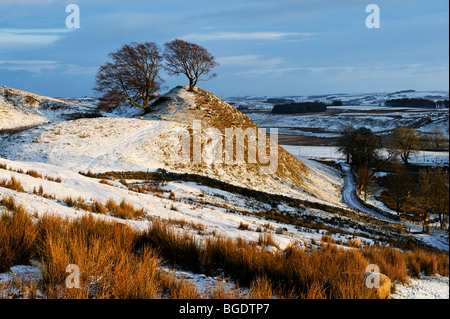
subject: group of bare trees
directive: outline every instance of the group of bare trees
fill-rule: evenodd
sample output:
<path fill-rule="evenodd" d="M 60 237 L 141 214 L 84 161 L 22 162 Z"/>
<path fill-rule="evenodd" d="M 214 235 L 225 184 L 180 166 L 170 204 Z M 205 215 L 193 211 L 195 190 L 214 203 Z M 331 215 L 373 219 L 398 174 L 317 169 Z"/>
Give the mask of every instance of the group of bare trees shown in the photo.
<path fill-rule="evenodd" d="M 386 176 L 384 185 L 385 189 L 382 193 L 381 198 L 387 205 L 396 210 L 398 214 L 408 218 L 422 223 L 424 232 L 429 232 L 429 223 L 438 223 L 442 230 L 448 224 L 449 212 L 449 170 L 441 167 L 429 167 L 418 170 L 420 171 L 409 172 L 404 164 L 396 162 L 394 166 L 394 171 Z"/>
<path fill-rule="evenodd" d="M 422 221 L 424 231 L 429 231 L 428 225 L 432 222 L 439 222 L 441 228 L 448 224 L 449 208 L 449 173 L 447 169 L 437 167 L 429 168 L 420 168 L 411 166 L 410 161 L 411 156 L 424 149 L 437 150 L 448 150 L 448 139 L 442 131 L 436 129 L 430 133 L 419 134 L 415 129 L 402 127 L 394 129 L 392 135 L 382 143 L 381 138 L 365 127 L 360 128 L 346 127 L 342 130 L 337 142 L 338 150 L 346 156 L 347 163 L 351 164 L 357 176 L 358 190 L 360 194 L 364 193 L 364 200 L 366 200 L 369 187 L 375 183 L 375 172 L 380 171 L 390 171 L 383 179 L 383 186 L 385 190 L 380 198 L 390 207 L 402 215 L 407 215 L 413 219 Z M 433 216 L 438 218 L 433 220 Z"/>
<path fill-rule="evenodd" d="M 409 165 L 409 160 L 412 155 L 416 154 L 421 150 L 430 150 L 437 151 L 448 150 L 448 139 L 442 131 L 437 129 L 434 130 L 430 133 L 424 133 L 420 134 L 413 128 L 400 127 L 393 130 L 391 142 L 387 147 L 392 152 L 396 155 L 399 156 L 405 165 Z"/>
<path fill-rule="evenodd" d="M 419 134 L 415 129 L 402 127 L 394 129 L 391 140 L 388 146 L 392 154 L 401 158 L 402 162 L 395 162 L 393 172 L 386 177 L 387 189 L 384 193 L 384 199 L 391 200 L 395 203 L 395 210 L 400 214 L 408 214 L 412 217 L 422 221 L 424 231 L 428 232 L 430 223 L 438 221 L 442 229 L 448 223 L 449 209 L 449 175 L 448 168 L 444 169 L 440 167 L 430 167 L 417 170 L 411 169 L 409 160 L 412 155 L 416 154 L 421 150 L 448 150 L 448 139 L 442 131 L 436 129 L 429 133 L 425 133 Z M 433 220 L 431 216 L 437 216 L 438 220 Z M 414 174 L 416 174 L 416 178 L 413 178 Z"/>
<path fill-rule="evenodd" d="M 161 89 L 164 82 L 160 75 L 160 70 L 165 69 L 171 75 L 185 75 L 189 81 L 189 90 L 193 90 L 199 81 L 212 79 L 217 74 L 210 74 L 211 70 L 218 65 L 214 57 L 204 48 L 196 44 L 177 39 L 164 44 L 165 48 L 163 52 L 155 43 L 151 42 L 138 43 L 134 42 L 124 45 L 117 51 L 109 54 L 111 60 L 100 67 L 97 74 L 95 90 L 100 93 L 99 108 L 111 108 L 116 107 L 127 101 L 134 106 L 146 108 L 150 105 L 150 101 L 156 97 L 156 93 Z M 201 76 L 206 76 L 205 80 Z"/>

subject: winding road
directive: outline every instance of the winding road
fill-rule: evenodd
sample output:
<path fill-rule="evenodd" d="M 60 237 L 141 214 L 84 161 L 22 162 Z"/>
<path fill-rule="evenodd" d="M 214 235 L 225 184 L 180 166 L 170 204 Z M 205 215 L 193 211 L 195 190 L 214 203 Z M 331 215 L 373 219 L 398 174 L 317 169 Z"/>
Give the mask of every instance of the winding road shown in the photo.
<path fill-rule="evenodd" d="M 449 251 L 448 232 L 446 237 L 445 232 L 438 230 L 433 230 L 432 234 L 424 234 L 421 230 L 422 226 L 420 225 L 409 223 L 404 221 L 400 221 L 385 215 L 390 214 L 387 212 L 382 214 L 374 209 L 372 209 L 364 204 L 359 198 L 356 192 L 356 183 L 350 165 L 343 163 L 341 163 L 342 170 L 344 174 L 344 181 L 345 183 L 343 191 L 343 200 L 347 203 L 349 207 L 383 220 L 393 223 L 399 223 L 404 225 L 411 233 L 414 237 L 425 244 L 447 252 Z"/>
<path fill-rule="evenodd" d="M 378 218 L 391 222 L 399 222 L 395 220 L 387 217 L 371 209 L 363 204 L 359 198 L 356 192 L 356 188 L 357 184 L 352 173 L 350 165 L 343 163 L 341 165 L 344 176 L 344 181 L 345 183 L 343 193 L 343 198 L 346 203 L 352 208 L 363 212 Z"/>

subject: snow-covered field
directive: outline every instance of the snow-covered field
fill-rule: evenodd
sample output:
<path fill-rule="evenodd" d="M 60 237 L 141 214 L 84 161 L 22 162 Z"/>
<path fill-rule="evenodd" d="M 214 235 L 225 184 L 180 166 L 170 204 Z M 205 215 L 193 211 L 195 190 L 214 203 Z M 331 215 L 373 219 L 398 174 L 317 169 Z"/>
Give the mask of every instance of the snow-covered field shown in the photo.
<path fill-rule="evenodd" d="M 449 99 L 449 91 L 426 91 L 404 90 L 402 91 L 393 92 L 357 93 L 340 93 L 317 95 L 287 96 L 275 97 L 268 96 L 260 97 L 255 96 L 235 97 L 231 97 L 227 100 L 234 102 L 237 106 L 242 105 L 252 107 L 252 104 L 256 104 L 261 107 L 271 108 L 272 104 L 266 102 L 268 98 L 279 98 L 291 100 L 295 102 L 318 101 L 328 103 L 330 103 L 335 100 L 339 100 L 343 102 L 343 104 L 353 107 L 377 107 L 384 104 L 385 101 L 390 99 L 409 98 L 423 98 L 435 101 Z"/>
<path fill-rule="evenodd" d="M 282 145 L 282 147 L 292 154 L 302 159 L 305 158 L 317 159 L 334 160 L 345 160 L 345 157 L 338 151 L 336 147 L 330 146 L 306 146 Z M 436 166 L 449 165 L 449 151 L 421 151 L 417 153 L 412 155 L 409 161 L 412 164 Z M 384 151 L 380 154 L 386 156 L 388 153 Z"/>
<path fill-rule="evenodd" d="M 436 110 L 413 110 L 401 111 L 393 109 L 389 111 L 366 113 L 367 109 L 361 111 L 357 113 L 351 112 L 354 110 L 334 109 L 334 112 L 298 115 L 284 115 L 259 112 L 255 113 L 250 112 L 246 113 L 255 123 L 261 127 L 275 127 L 285 134 L 297 135 L 314 136 L 310 131 L 312 129 L 321 131 L 313 133 L 321 134 L 325 137 L 334 137 L 344 127 L 349 126 L 370 128 L 375 133 L 384 134 L 398 127 L 407 127 L 414 128 L 420 132 L 431 132 L 436 129 L 441 130 L 448 136 L 449 132 L 449 113 L 448 109 Z"/>

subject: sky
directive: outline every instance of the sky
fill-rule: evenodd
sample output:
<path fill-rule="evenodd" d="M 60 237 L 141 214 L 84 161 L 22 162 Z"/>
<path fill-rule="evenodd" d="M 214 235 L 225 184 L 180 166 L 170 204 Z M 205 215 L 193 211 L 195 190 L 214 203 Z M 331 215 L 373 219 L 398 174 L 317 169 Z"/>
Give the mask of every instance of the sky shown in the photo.
<path fill-rule="evenodd" d="M 177 38 L 198 44 L 206 48 L 221 65 L 213 70 L 219 76 L 209 81 L 199 82 L 198 86 L 223 98 L 242 96 L 294 96 L 339 93 L 359 93 L 392 92 L 402 90 L 449 90 L 449 0 L 237 0 L 217 1 L 163 0 L 159 1 L 129 0 L 0 0 L 0 84 L 46 96 L 59 97 L 95 96 L 93 89 L 98 68 L 108 61 L 108 53 L 117 51 L 122 45 L 132 42 L 155 42 L 162 50 L 165 43 Z M 175 86 L 189 84 L 184 76 L 170 76 L 163 71 L 161 75 L 165 82 L 161 94 Z M 67 28 L 66 19 L 73 12 L 66 12 L 66 6 L 76 4 L 80 11 L 80 28 Z M 366 12 L 366 6 L 376 4 L 379 9 L 379 28 L 367 28 L 366 19 L 375 12 Z"/>

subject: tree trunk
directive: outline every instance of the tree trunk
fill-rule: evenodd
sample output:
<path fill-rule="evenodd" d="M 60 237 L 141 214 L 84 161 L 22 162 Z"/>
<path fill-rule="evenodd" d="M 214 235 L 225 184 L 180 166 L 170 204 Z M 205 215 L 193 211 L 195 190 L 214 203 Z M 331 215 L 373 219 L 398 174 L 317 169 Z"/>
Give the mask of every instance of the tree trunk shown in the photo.
<path fill-rule="evenodd" d="M 194 91 L 195 85 L 196 85 L 196 81 L 194 79 L 190 78 L 189 79 L 189 91 Z"/>
<path fill-rule="evenodd" d="M 429 224 L 429 218 L 430 214 L 429 212 L 425 212 L 423 223 L 423 232 L 429 234 L 429 227 L 428 222 Z"/>

